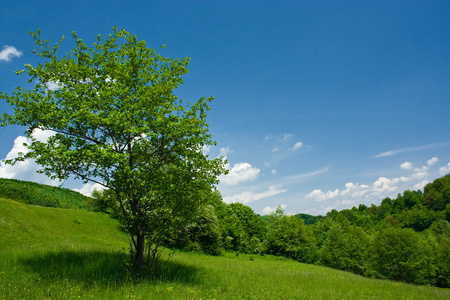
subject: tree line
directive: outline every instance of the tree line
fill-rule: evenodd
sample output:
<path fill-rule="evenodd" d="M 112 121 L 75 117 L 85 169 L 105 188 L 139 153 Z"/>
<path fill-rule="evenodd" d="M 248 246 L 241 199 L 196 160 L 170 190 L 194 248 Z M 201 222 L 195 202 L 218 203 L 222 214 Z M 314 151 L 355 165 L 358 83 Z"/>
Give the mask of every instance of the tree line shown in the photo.
<path fill-rule="evenodd" d="M 377 206 L 373 204 L 369 207 L 363 205 L 339 211 L 333 210 L 325 216 L 312 216 L 304 214 L 287 215 L 280 206 L 268 216 L 260 216 L 249 207 L 240 203 L 224 204 L 219 191 L 214 191 L 209 194 L 208 205 L 201 210 L 195 221 L 166 241 L 166 245 L 218 256 L 223 251 L 233 251 L 237 253 L 253 253 L 283 256 L 305 263 L 321 265 L 350 272 L 368 277 L 388 279 L 416 284 L 432 285 L 440 287 L 450 287 L 450 174 L 426 185 L 423 192 L 406 190 L 394 199 L 386 198 Z"/>

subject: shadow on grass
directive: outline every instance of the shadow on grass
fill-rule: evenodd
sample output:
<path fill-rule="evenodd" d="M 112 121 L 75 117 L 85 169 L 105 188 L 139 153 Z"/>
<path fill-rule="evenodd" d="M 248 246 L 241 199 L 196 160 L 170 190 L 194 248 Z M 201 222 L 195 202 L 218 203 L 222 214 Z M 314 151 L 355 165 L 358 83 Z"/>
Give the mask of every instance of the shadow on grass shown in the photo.
<path fill-rule="evenodd" d="M 137 275 L 128 269 L 127 264 L 129 258 L 127 254 L 118 252 L 60 250 L 56 252 L 49 252 L 29 258 L 25 258 L 19 261 L 25 268 L 31 272 L 38 273 L 43 280 L 71 280 L 79 282 L 86 286 L 99 285 L 115 285 L 119 286 L 123 284 L 132 283 L 180 282 L 187 284 L 193 284 L 198 282 L 197 269 L 194 267 L 184 265 L 170 260 L 163 263 L 160 269 L 154 274 L 143 272 Z"/>

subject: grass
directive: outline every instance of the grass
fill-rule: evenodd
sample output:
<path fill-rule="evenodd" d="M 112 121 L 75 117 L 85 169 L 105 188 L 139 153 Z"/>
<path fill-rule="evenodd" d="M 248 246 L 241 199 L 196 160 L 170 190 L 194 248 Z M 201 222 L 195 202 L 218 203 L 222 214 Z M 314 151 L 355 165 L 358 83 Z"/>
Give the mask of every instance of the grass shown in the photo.
<path fill-rule="evenodd" d="M 128 255 L 128 238 L 119 228 L 117 221 L 104 214 L 79 210 L 50 208 L 27 205 L 0 198 L 0 299 L 450 299 L 450 289 L 410 285 L 384 280 L 374 280 L 327 268 L 302 264 L 283 258 L 268 256 L 227 254 L 217 257 L 193 253 L 178 253 L 168 261 L 154 278 L 141 273 L 139 277 L 131 275 L 126 266 Z"/>
<path fill-rule="evenodd" d="M 50 207 L 73 208 L 90 208 L 90 204 L 91 198 L 85 196 L 79 193 L 66 188 L 45 185 L 32 182 L 10 179 L 0 178 L 0 196 L 6 198 L 24 203 Z"/>

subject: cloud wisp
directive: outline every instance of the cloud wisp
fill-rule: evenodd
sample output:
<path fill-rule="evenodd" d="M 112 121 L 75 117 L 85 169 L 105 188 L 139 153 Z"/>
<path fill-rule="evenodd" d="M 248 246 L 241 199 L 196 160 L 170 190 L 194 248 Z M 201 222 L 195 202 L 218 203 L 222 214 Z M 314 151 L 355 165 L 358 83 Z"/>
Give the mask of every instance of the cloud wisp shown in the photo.
<path fill-rule="evenodd" d="M 450 142 L 446 142 L 444 143 L 440 143 L 432 144 L 421 146 L 405 148 L 387 151 L 373 156 L 370 158 L 378 158 L 391 156 L 403 153 L 409 152 L 420 151 L 418 150 L 432 149 L 450 146 Z"/>
<path fill-rule="evenodd" d="M 287 189 L 283 189 L 278 186 L 272 185 L 268 187 L 268 188 L 261 192 L 257 192 L 257 193 L 247 191 L 237 194 L 236 194 L 229 196 L 223 198 L 226 203 L 230 203 L 237 202 L 245 204 L 256 201 L 283 193 L 287 192 Z"/>
<path fill-rule="evenodd" d="M 328 167 L 324 167 L 322 168 L 311 172 L 305 173 L 303 173 L 295 175 L 287 176 L 281 179 L 280 179 L 283 183 L 284 184 L 292 184 L 300 182 L 308 179 L 315 176 L 325 173 L 329 171 L 329 169 Z"/>

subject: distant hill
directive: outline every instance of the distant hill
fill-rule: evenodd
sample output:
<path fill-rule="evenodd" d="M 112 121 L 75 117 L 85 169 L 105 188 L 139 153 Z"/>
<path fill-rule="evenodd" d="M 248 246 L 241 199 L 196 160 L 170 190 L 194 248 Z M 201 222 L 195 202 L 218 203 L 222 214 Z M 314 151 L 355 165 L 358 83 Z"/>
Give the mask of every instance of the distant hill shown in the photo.
<path fill-rule="evenodd" d="M 74 208 L 79 209 L 86 208 L 90 208 L 91 198 L 69 189 L 45 185 L 32 182 L 0 178 L 0 197 L 6 198 L 27 204 L 39 205 L 47 207 L 68 208 Z"/>
<path fill-rule="evenodd" d="M 304 224 L 307 225 L 311 225 L 316 223 L 325 218 L 321 215 L 317 216 L 310 215 L 308 214 L 301 213 L 299 214 L 294 215 L 299 218 L 304 220 Z"/>

